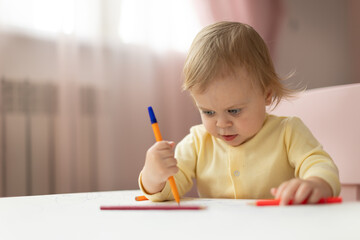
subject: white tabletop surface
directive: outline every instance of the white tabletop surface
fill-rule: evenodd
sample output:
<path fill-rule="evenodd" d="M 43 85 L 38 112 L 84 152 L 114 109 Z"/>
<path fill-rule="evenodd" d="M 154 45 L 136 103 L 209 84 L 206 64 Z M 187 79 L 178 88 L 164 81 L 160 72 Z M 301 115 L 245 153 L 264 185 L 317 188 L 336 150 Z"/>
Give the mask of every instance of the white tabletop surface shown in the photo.
<path fill-rule="evenodd" d="M 216 199 L 197 199 L 191 198 L 183 199 L 181 204 L 206 206 L 206 210 L 188 211 L 101 211 L 99 206 L 108 205 L 151 205 L 158 204 L 162 205 L 177 204 L 173 202 L 153 203 L 149 201 L 135 202 L 134 197 L 141 194 L 139 190 L 129 191 L 100 192 L 50 195 L 23 197 L 0 198 L 0 240 L 15 239 L 132 239 L 250 239 L 318 239 L 355 239 L 360 240 L 360 202 L 345 202 L 341 204 L 291 206 L 287 207 L 257 207 L 247 205 L 252 200 Z"/>

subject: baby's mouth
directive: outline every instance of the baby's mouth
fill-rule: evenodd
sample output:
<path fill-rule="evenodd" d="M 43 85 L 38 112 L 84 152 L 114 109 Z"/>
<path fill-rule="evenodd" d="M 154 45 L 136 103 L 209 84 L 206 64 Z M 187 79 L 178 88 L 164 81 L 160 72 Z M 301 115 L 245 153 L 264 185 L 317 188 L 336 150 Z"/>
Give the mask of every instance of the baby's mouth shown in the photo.
<path fill-rule="evenodd" d="M 226 141 L 231 141 L 235 139 L 238 135 L 236 134 L 232 135 L 222 135 L 222 138 Z"/>

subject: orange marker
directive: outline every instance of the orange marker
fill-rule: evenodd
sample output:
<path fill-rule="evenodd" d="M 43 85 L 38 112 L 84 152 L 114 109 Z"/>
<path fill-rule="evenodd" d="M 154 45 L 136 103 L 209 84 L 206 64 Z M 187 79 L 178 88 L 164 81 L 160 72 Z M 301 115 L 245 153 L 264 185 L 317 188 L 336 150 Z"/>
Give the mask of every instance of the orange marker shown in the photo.
<path fill-rule="evenodd" d="M 137 201 L 144 201 L 149 199 L 145 196 L 136 196 L 135 199 Z"/>
<path fill-rule="evenodd" d="M 151 106 L 149 106 L 148 109 L 149 114 L 152 126 L 156 141 L 162 141 L 162 137 L 160 131 L 155 115 Z M 172 175 L 168 179 L 174 197 L 177 203 L 180 204 L 180 198 L 175 181 Z"/>
<path fill-rule="evenodd" d="M 249 204 L 259 206 L 278 206 L 280 203 L 280 199 L 264 199 L 262 200 L 258 200 Z M 342 198 L 340 197 L 331 197 L 327 198 L 321 198 L 317 204 L 325 204 L 340 203 L 342 202 Z M 290 200 L 289 205 L 293 205 L 292 200 Z M 300 204 L 307 204 L 307 203 L 306 199 L 305 201 Z"/>

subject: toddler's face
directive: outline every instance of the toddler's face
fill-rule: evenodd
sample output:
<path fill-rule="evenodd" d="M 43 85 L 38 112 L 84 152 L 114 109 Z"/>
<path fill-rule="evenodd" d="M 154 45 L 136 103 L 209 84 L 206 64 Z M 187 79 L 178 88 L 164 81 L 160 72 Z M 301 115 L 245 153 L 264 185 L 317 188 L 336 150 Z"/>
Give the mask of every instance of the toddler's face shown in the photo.
<path fill-rule="evenodd" d="M 191 93 L 200 112 L 203 123 L 208 132 L 214 136 L 223 140 L 231 146 L 238 146 L 250 139 L 262 128 L 266 115 L 266 106 L 271 103 L 271 94 L 268 92 L 262 93 L 260 87 L 256 86 L 253 87 L 249 78 L 250 77 L 245 70 L 240 70 L 238 76 L 224 76 L 217 78 L 211 82 L 204 92 L 200 93 L 194 90 Z"/>

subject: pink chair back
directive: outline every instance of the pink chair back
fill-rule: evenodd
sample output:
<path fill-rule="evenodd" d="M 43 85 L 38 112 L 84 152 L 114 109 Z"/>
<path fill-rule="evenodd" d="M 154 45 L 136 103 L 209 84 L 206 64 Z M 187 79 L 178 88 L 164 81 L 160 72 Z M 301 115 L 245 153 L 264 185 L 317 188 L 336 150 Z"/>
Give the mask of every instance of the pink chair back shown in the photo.
<path fill-rule="evenodd" d="M 360 83 L 358 84 L 353 84 L 329 87 L 310 90 L 301 93 L 298 98 L 290 101 L 283 101 L 271 113 L 277 115 L 292 116 L 296 116 L 300 117 L 313 133 L 316 138 L 320 141 L 324 148 L 332 157 L 339 169 L 340 179 L 342 186 L 341 196 L 346 200 L 360 200 Z"/>

